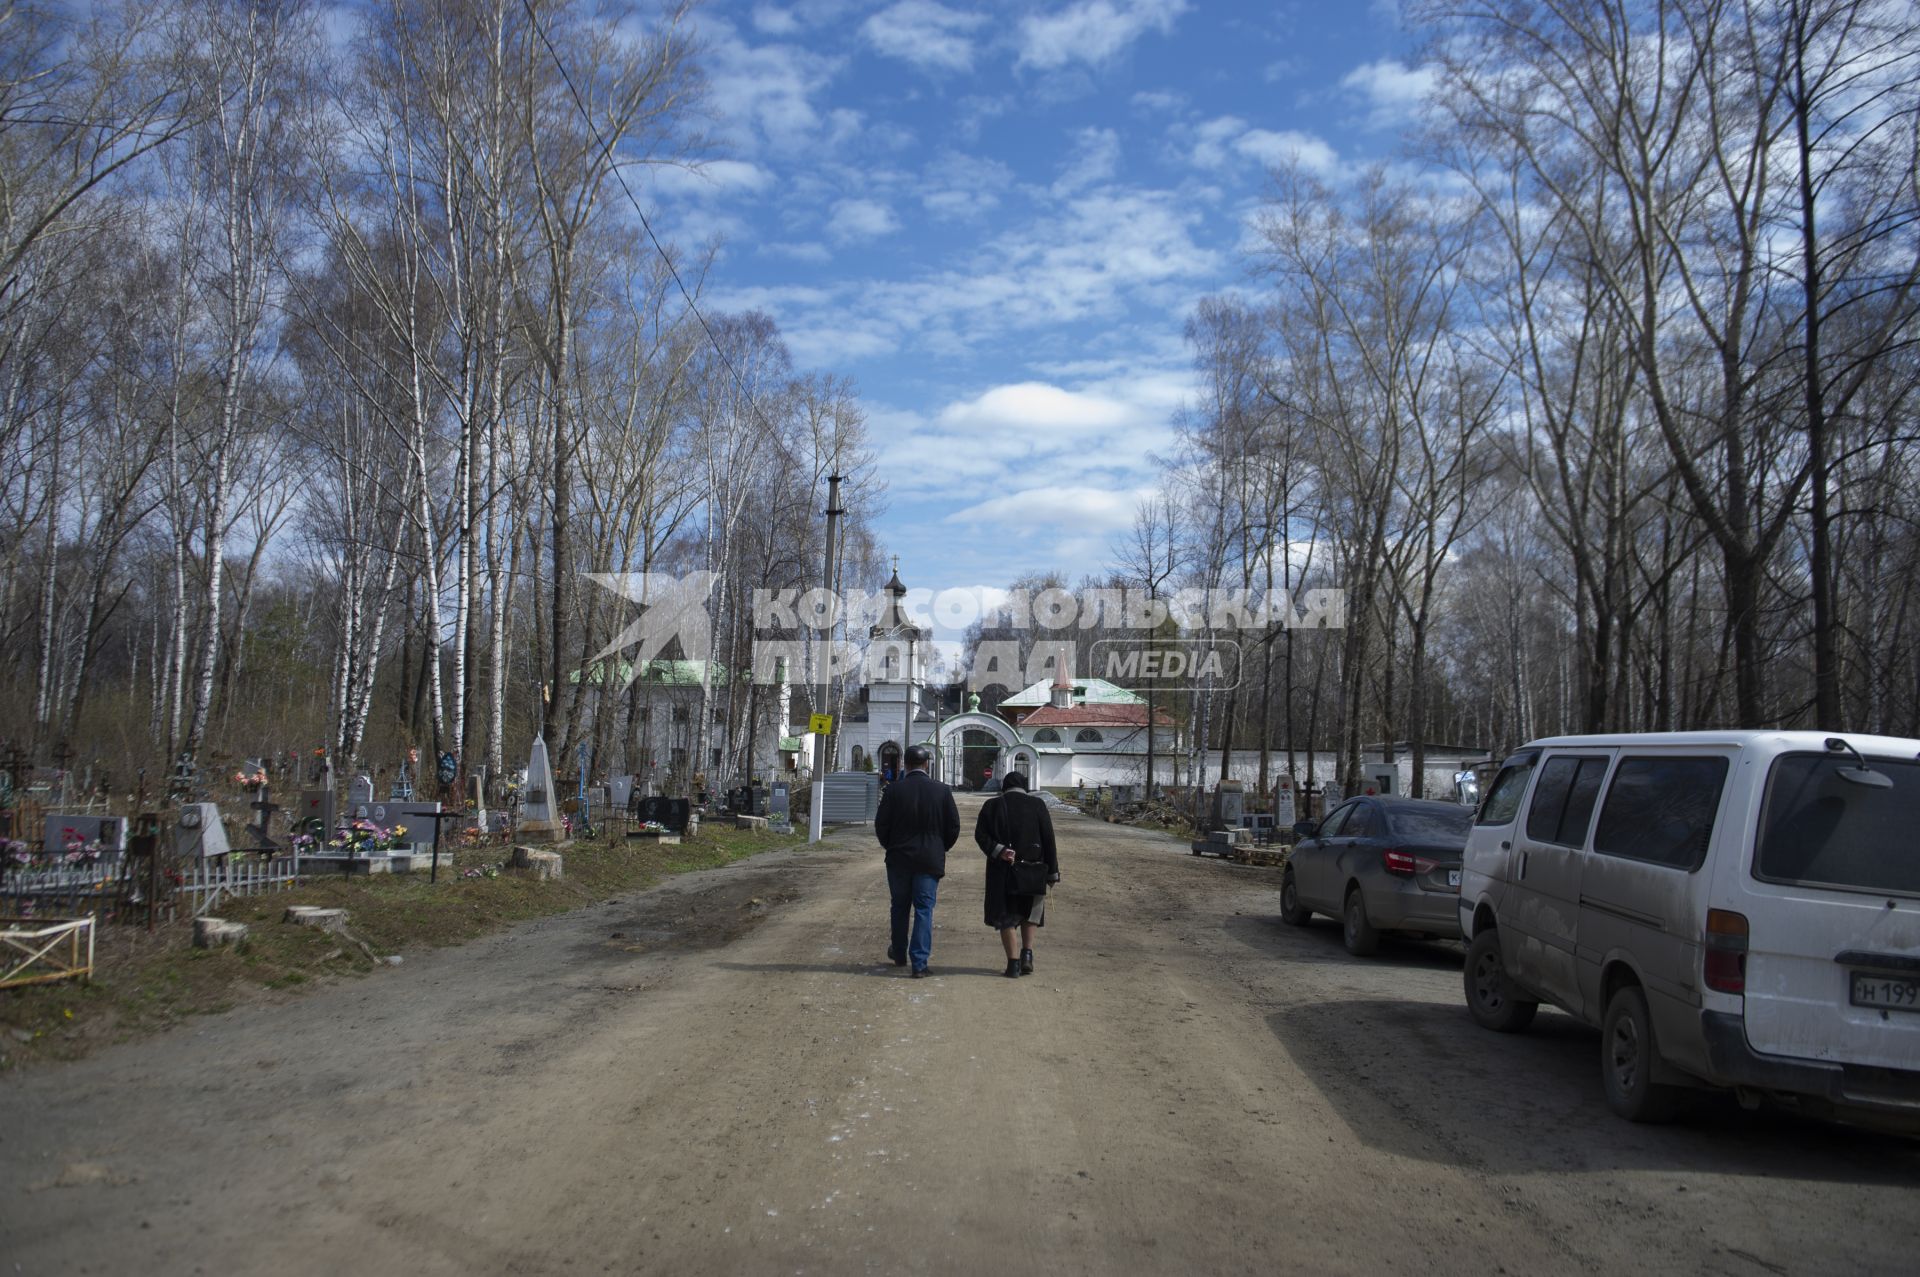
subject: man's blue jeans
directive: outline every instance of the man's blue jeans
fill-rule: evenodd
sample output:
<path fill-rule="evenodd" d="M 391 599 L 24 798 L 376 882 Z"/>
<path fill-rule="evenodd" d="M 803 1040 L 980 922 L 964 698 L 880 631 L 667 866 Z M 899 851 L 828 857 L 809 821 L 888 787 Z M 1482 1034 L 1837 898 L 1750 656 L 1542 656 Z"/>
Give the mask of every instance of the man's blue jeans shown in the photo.
<path fill-rule="evenodd" d="M 906 953 L 913 970 L 925 969 L 930 959 L 932 936 L 932 918 L 940 880 L 932 875 L 889 866 L 887 870 L 891 899 L 891 953 Z M 909 932 L 909 915 L 913 926 Z"/>

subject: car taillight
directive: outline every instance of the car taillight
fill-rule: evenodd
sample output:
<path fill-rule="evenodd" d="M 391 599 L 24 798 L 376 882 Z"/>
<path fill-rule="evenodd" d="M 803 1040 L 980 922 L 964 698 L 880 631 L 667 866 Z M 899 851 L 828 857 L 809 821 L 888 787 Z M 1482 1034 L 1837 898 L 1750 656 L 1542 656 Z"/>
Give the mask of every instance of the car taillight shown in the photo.
<path fill-rule="evenodd" d="M 1744 994 L 1749 935 L 1749 923 L 1743 914 L 1714 909 L 1708 911 L 1704 941 L 1704 979 L 1708 988 L 1723 993 Z"/>
<path fill-rule="evenodd" d="M 1411 876 L 1432 871 L 1437 867 L 1438 862 L 1412 853 L 1391 848 L 1383 851 L 1383 866 L 1386 872 L 1400 876 Z"/>

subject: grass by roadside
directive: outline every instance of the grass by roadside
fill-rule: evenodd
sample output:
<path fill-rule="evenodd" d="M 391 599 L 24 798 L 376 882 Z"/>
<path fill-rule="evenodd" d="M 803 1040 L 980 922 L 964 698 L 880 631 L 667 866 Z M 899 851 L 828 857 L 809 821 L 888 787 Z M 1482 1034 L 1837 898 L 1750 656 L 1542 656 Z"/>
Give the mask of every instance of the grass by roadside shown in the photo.
<path fill-rule="evenodd" d="M 222 901 L 215 916 L 249 924 L 249 935 L 239 948 L 204 950 L 191 947 L 191 923 L 164 924 L 151 936 L 137 926 L 102 926 L 98 933 L 95 979 L 85 986 L 72 981 L 0 991 L 0 1072 L 43 1061 L 75 1059 L 103 1046 L 155 1032 L 197 1014 L 222 1011 L 243 1003 L 281 1000 L 320 984 L 364 975 L 376 966 L 355 939 L 381 957 L 464 942 L 530 918 L 552 915 L 645 888 L 672 874 L 708 868 L 805 842 L 804 837 L 709 827 L 692 841 L 666 846 L 580 841 L 563 848 L 565 878 L 543 883 L 501 868 L 497 877 L 461 877 L 466 869 L 501 863 L 509 848 L 461 852 L 457 869 L 442 867 L 440 882 L 429 885 L 426 874 L 325 879 L 291 891 Z M 297 904 L 345 908 L 350 938 L 281 922 L 286 907 Z"/>

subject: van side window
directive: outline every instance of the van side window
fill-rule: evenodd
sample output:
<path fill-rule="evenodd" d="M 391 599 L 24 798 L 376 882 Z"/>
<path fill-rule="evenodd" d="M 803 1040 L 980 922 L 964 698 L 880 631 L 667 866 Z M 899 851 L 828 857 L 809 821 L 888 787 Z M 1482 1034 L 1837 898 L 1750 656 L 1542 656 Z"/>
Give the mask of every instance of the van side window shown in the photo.
<path fill-rule="evenodd" d="M 1528 837 L 1539 842 L 1575 847 L 1583 845 L 1607 763 L 1604 757 L 1555 756 L 1544 763 L 1529 809 L 1526 829 Z"/>
<path fill-rule="evenodd" d="M 1703 864 L 1729 765 L 1724 757 L 1628 757 L 1621 760 L 1609 787 L 1594 836 L 1595 853 L 1647 862 L 1693 871 Z"/>
<path fill-rule="evenodd" d="M 1489 790 L 1476 819 L 1477 825 L 1496 826 L 1510 823 L 1517 817 L 1521 799 L 1531 775 L 1537 756 L 1529 756 L 1509 763 L 1501 769 Z"/>
<path fill-rule="evenodd" d="M 1363 803 L 1355 805 L 1342 831 L 1344 836 L 1353 837 L 1370 837 L 1379 832 L 1372 808 Z"/>
<path fill-rule="evenodd" d="M 1320 839 L 1339 835 L 1343 826 L 1354 808 L 1350 805 L 1338 808 L 1324 821 L 1317 834 Z"/>

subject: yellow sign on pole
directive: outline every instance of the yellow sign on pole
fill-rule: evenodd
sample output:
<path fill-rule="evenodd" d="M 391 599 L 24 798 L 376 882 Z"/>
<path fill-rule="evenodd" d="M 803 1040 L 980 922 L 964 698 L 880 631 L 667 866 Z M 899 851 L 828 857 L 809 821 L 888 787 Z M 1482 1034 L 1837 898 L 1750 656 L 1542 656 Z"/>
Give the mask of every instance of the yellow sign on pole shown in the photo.
<path fill-rule="evenodd" d="M 809 721 L 809 732 L 818 735 L 830 734 L 833 729 L 833 716 L 826 714 L 811 714 Z"/>

